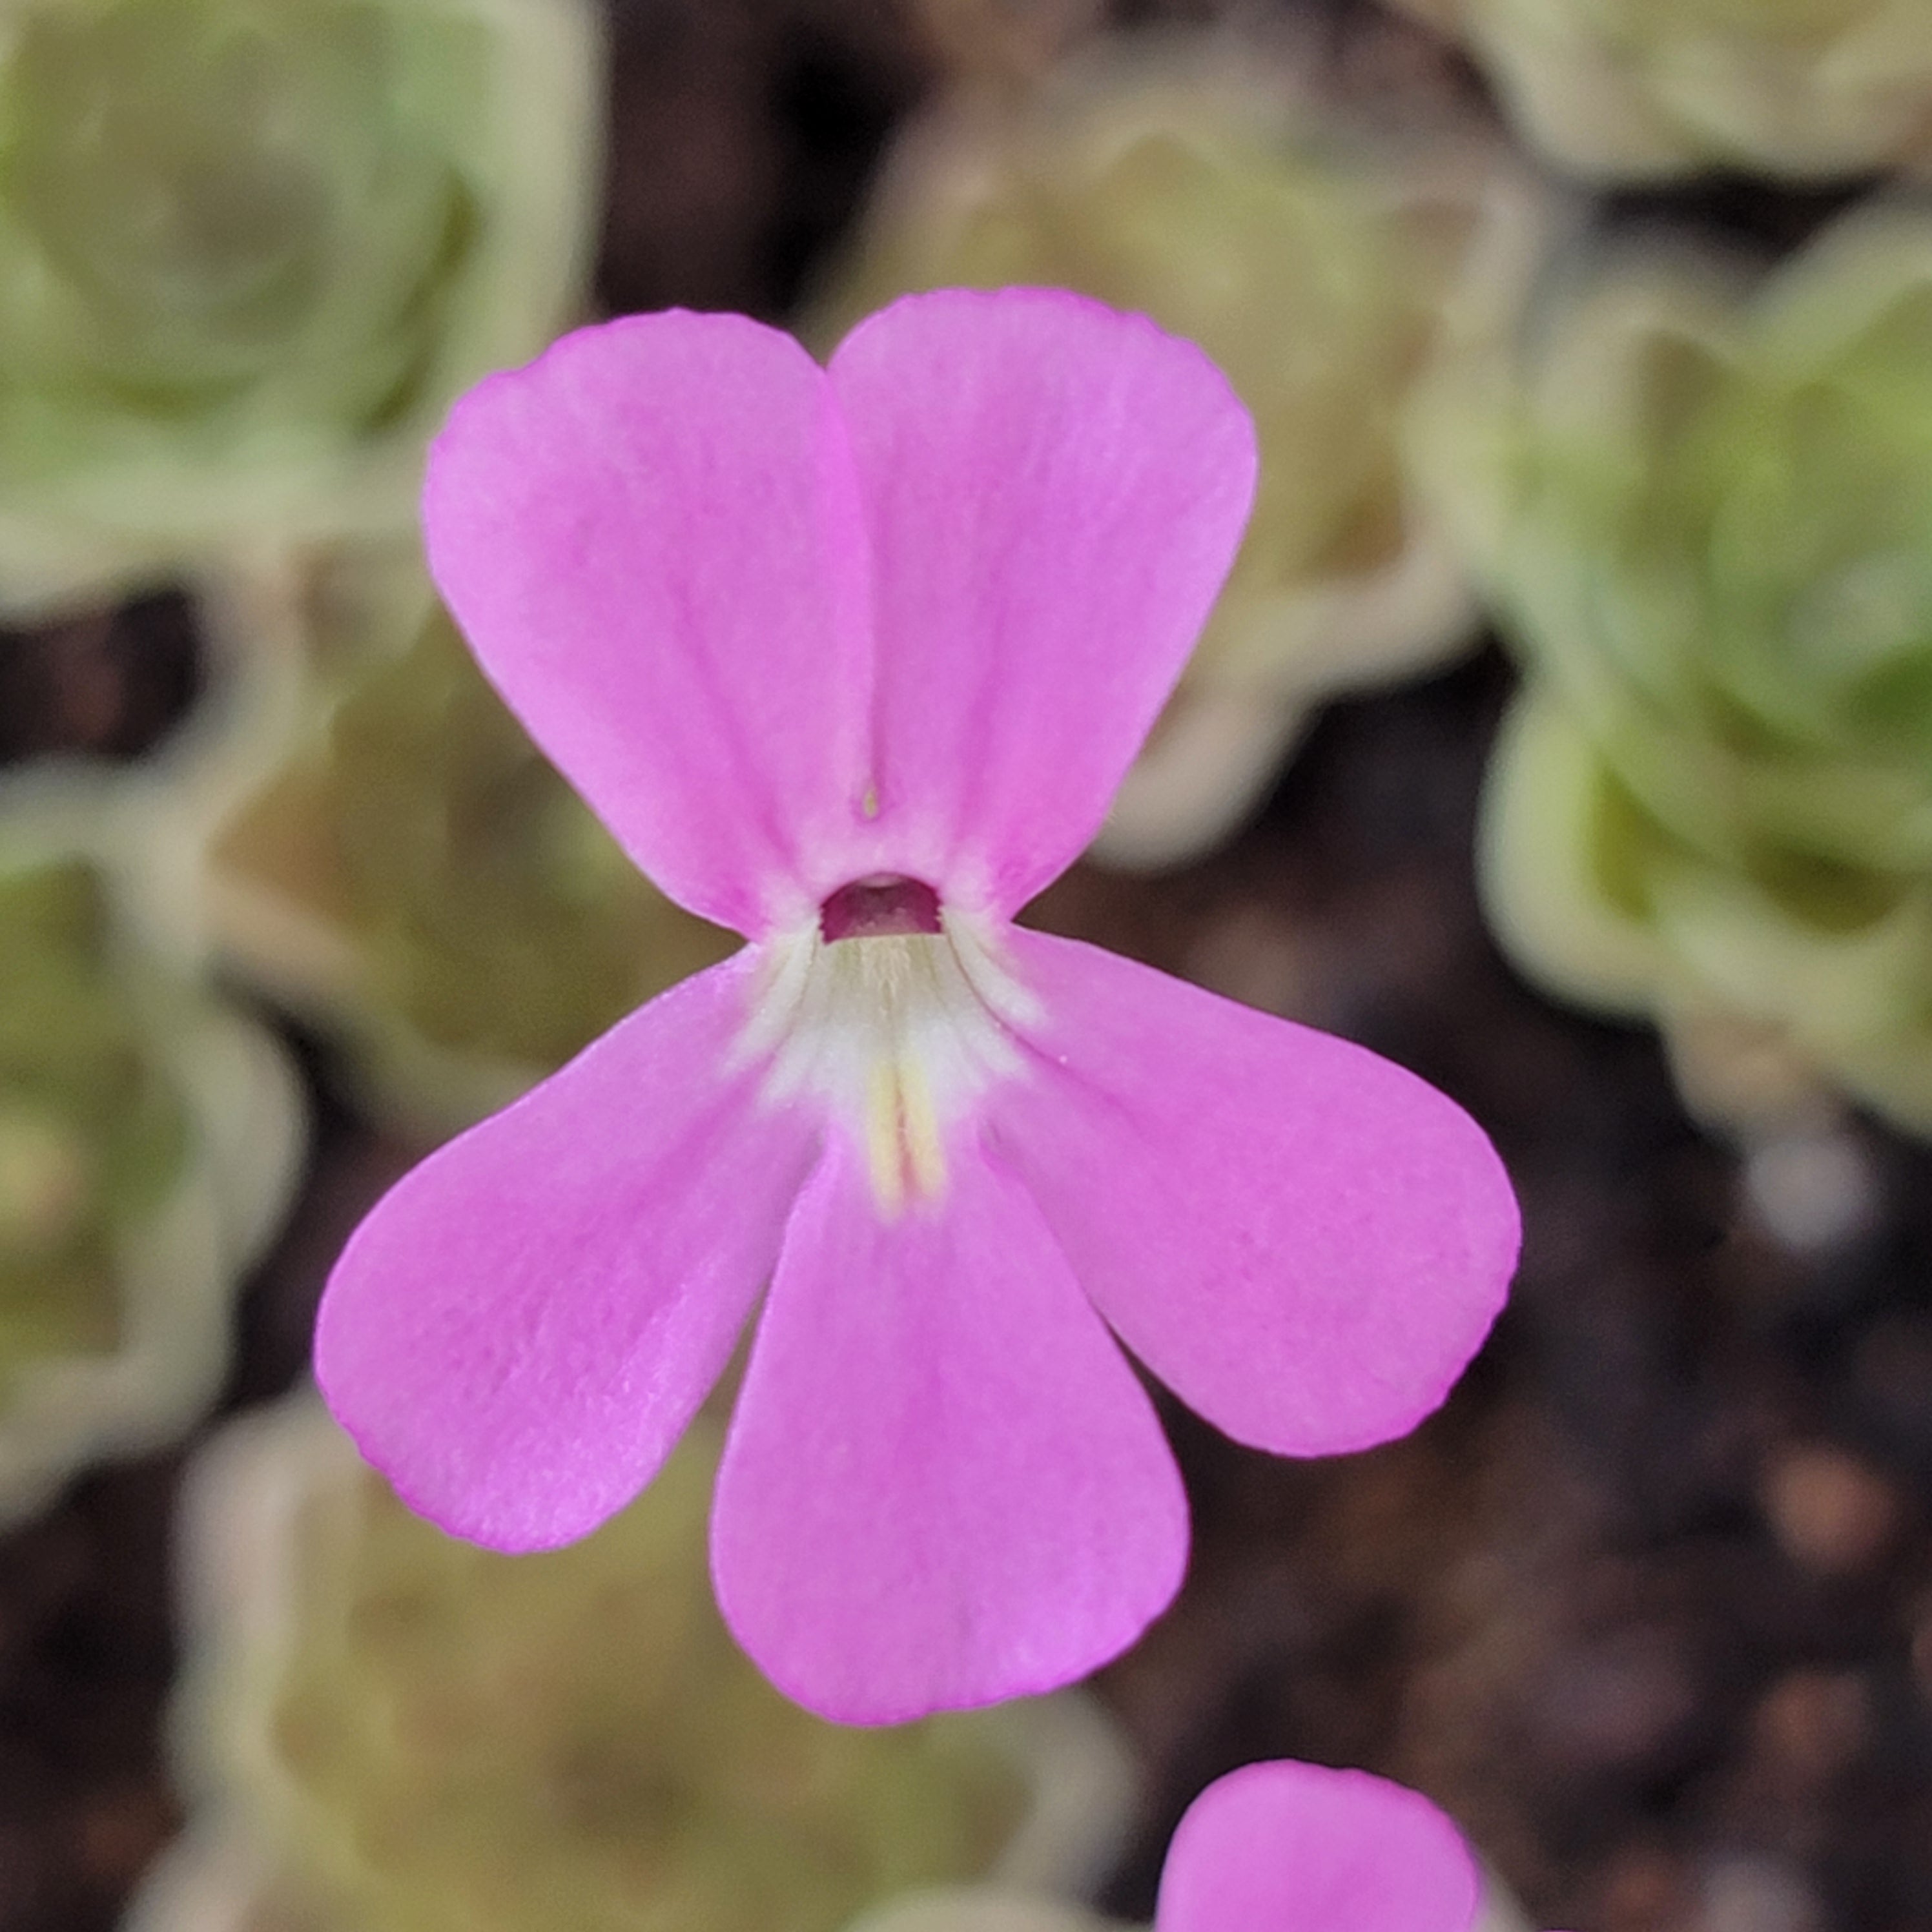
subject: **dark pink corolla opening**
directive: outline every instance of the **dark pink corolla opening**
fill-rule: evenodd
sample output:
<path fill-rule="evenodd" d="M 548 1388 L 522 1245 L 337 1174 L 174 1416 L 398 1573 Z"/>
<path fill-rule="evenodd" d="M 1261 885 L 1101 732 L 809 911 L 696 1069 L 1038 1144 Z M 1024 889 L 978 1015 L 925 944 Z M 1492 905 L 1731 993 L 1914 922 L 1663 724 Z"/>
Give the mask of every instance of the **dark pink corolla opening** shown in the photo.
<path fill-rule="evenodd" d="M 941 928 L 939 896 L 932 887 L 917 880 L 898 875 L 881 874 L 860 878 L 838 888 L 824 901 L 820 912 L 820 934 L 826 943 L 857 938 L 940 934 Z"/>

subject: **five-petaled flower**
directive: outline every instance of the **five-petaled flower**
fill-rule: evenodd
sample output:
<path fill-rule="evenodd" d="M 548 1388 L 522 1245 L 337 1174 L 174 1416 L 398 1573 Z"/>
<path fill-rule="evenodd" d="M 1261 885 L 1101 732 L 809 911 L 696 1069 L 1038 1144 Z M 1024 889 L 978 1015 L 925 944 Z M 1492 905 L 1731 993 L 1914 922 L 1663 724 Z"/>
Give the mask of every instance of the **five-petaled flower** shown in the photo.
<path fill-rule="evenodd" d="M 1130 1644 L 1178 1588 L 1187 1546 L 1184 1497 L 1153 1406 L 1119 1345 L 1224 1431 L 1280 1454 L 1331 1454 L 1400 1435 L 1441 1400 L 1492 1320 L 1515 1257 L 1516 1208 L 1495 1153 L 1466 1114 L 1419 1079 L 1358 1047 L 1234 1005 L 1102 952 L 1014 926 L 1012 916 L 1079 853 L 1179 671 L 1236 548 L 1253 483 L 1250 424 L 1213 364 L 1149 323 L 1054 291 L 915 296 L 860 326 L 822 369 L 785 335 L 740 318 L 668 313 L 586 328 L 460 402 L 431 454 L 424 508 L 432 569 L 484 668 L 537 739 L 663 890 L 752 943 L 638 1012 L 524 1100 L 430 1156 L 380 1204 L 345 1249 L 320 1315 L 316 1365 L 332 1406 L 407 1502 L 455 1533 L 509 1550 L 551 1546 L 589 1532 L 647 1482 L 719 1374 L 768 1282 L 718 1484 L 712 1542 L 719 1600 L 740 1641 L 782 1689 L 831 1717 L 877 1722 L 1040 1690 L 1079 1676 Z"/>

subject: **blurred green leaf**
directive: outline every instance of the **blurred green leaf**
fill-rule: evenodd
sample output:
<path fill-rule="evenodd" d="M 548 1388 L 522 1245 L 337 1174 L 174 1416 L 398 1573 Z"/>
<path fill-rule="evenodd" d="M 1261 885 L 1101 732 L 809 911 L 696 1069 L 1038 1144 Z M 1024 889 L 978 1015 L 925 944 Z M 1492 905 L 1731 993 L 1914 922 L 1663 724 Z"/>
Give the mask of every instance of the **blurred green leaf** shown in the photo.
<path fill-rule="evenodd" d="M 158 1055 L 110 947 L 104 900 L 98 878 L 83 862 L 65 860 L 0 878 L 0 1387 L 23 1366 L 51 1356 L 112 1352 L 120 1339 L 116 1245 L 164 1200 L 184 1172 L 189 1144 L 187 1111 Z"/>

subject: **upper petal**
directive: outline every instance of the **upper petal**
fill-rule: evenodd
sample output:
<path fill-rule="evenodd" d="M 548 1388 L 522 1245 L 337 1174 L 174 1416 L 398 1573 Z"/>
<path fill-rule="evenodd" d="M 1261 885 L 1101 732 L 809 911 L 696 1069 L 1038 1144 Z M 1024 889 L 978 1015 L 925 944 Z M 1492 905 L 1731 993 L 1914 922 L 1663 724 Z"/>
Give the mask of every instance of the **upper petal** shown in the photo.
<path fill-rule="evenodd" d="M 746 1009 L 746 954 L 682 983 L 626 1020 L 530 1094 L 429 1156 L 382 1200 L 352 1238 L 329 1280 L 317 1322 L 315 1368 L 331 1408 L 410 1504 L 454 1533 L 507 1550 L 550 1547 L 586 1533 L 632 1497 L 656 1472 L 718 1374 L 777 1253 L 784 1220 L 811 1160 L 817 1130 L 795 1112 L 770 1108 L 754 1095 L 756 1069 L 725 1071 Z"/>
<path fill-rule="evenodd" d="M 459 402 L 430 452 L 423 509 L 429 559 L 438 584 L 487 673 L 536 739 L 660 887 L 692 910 L 752 934 L 796 918 L 842 880 L 812 874 L 812 855 L 838 851 L 859 818 L 867 782 L 871 660 L 865 535 L 837 404 L 824 374 L 789 336 L 738 316 L 671 313 L 622 319 L 566 336 L 529 367 L 490 377 Z"/>
<path fill-rule="evenodd" d="M 898 867 L 1010 913 L 1059 873 L 1095 834 L 1118 784 L 1186 659 L 1232 560 L 1252 498 L 1256 454 L 1248 414 L 1205 355 L 1146 321 L 1057 290 L 945 291 L 901 300 L 855 328 L 830 363 L 860 478 L 872 548 L 878 658 L 874 765 L 881 826 L 893 832 Z"/>
<path fill-rule="evenodd" d="M 857 1149 L 838 1137 L 801 1196 L 757 1337 L 719 1475 L 713 1530 L 713 1564 L 721 1606 L 738 1639 L 774 1682 L 803 1705 L 843 1722 L 885 1723 L 1052 1688 L 1083 1676 L 1130 1645 L 1172 1597 L 1185 1565 L 1186 1509 L 1178 1476 L 1150 1402 L 1022 1188 L 968 1147 L 951 1164 L 944 1202 L 880 1216 Z"/>
<path fill-rule="evenodd" d="M 1088 1294 L 1129 1347 L 1190 1406 L 1237 1439 L 1281 1454 L 1327 1454 L 1364 1448 L 1403 1433 L 1440 1402 L 1487 1330 L 1502 1302 L 1518 1249 L 1519 1217 L 1508 1178 L 1486 1136 L 1460 1107 L 1414 1075 L 1352 1043 L 1247 1009 L 1096 949 L 1023 930 L 1009 935 L 1016 974 L 1039 997 L 1044 1016 L 1029 1030 L 1035 1074 L 988 1094 L 989 1131 L 1032 1191 Z"/>
<path fill-rule="evenodd" d="M 1468 1932 L 1479 1902 L 1479 1879 L 1471 1855 L 1453 1823 L 1419 1793 L 1365 1773 L 1281 1760 L 1246 1766 L 1210 1785 L 1184 1814 L 1169 1847 L 1160 1892 L 1154 1932 Z"/>

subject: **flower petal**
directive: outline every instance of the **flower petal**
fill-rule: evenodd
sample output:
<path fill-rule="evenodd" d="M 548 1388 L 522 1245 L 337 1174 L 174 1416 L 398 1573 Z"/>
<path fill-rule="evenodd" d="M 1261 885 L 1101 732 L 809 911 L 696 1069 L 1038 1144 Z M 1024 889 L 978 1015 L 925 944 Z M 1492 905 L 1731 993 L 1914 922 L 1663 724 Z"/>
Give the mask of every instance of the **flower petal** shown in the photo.
<path fill-rule="evenodd" d="M 1064 869 L 1097 830 L 1112 795 L 1191 651 L 1236 550 L 1252 498 L 1256 456 L 1248 414 L 1206 356 L 1147 322 L 1058 290 L 945 291 L 904 299 L 855 328 L 830 363 L 860 476 L 874 553 L 878 664 L 876 771 L 881 823 L 907 842 L 897 867 L 980 899 L 982 909 L 1010 913 Z"/>
<path fill-rule="evenodd" d="M 1502 1301 L 1516 1254 L 1520 1222 L 1507 1176 L 1484 1134 L 1455 1103 L 1407 1071 L 1352 1043 L 1244 1008 L 1090 946 L 1018 929 L 1008 935 L 1016 974 L 1040 998 L 1044 1017 L 1030 1030 L 1036 1075 L 998 1088 L 987 1099 L 989 1141 L 1009 1154 L 1096 1304 L 1130 1348 L 1190 1406 L 1238 1440 L 1284 1454 L 1325 1454 L 1364 1448 L 1403 1433 L 1440 1402 L 1487 1330 Z"/>
<path fill-rule="evenodd" d="M 1365 1773 L 1281 1760 L 1246 1766 L 1210 1785 L 1184 1814 L 1170 1846 L 1160 1887 L 1154 1932 L 1469 1932 L 1479 1900 L 1479 1879 L 1472 1858 L 1454 1825 L 1420 1794 Z"/>
<path fill-rule="evenodd" d="M 514 1105 L 430 1155 L 381 1201 L 350 1241 L 330 1280 L 318 1319 L 315 1367 L 329 1406 L 410 1505 L 452 1532 L 505 1550 L 551 1547 L 586 1533 L 629 1499 L 654 1474 L 719 1373 L 777 1253 L 784 1220 L 812 1158 L 816 1130 L 796 1113 L 768 1109 L 753 1095 L 755 1070 L 724 1071 L 745 1010 L 750 961 L 744 954 L 685 982 L 640 1010 Z"/>
<path fill-rule="evenodd" d="M 713 1530 L 713 1569 L 726 1621 L 767 1676 L 800 1703 L 839 1721 L 880 1724 L 1046 1690 L 1083 1676 L 1130 1645 L 1171 1599 L 1185 1568 L 1186 1508 L 1176 1468 L 1148 1396 L 1086 1300 L 1024 1190 L 970 1146 L 957 1150 L 944 1202 L 880 1218 L 858 1151 L 839 1139 L 801 1196 L 758 1336 L 719 1475 Z"/>
<path fill-rule="evenodd" d="M 808 910 L 840 878 L 799 885 L 808 853 L 838 850 L 860 815 L 868 772 L 871 656 L 865 536 L 837 404 L 824 374 L 790 337 L 740 317 L 674 313 L 625 318 L 565 337 L 530 367 L 490 377 L 459 402 L 430 452 L 423 512 L 428 555 L 438 584 L 486 671 L 532 735 L 660 887 L 692 910 L 754 935 Z"/>

